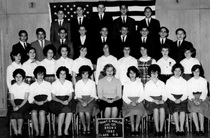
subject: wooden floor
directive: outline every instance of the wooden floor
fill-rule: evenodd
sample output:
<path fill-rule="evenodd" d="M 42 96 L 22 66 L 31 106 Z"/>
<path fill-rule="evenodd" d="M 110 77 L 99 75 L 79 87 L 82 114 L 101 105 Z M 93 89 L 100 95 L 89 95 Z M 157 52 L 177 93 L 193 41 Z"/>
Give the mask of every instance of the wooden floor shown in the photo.
<path fill-rule="evenodd" d="M 10 138 L 9 132 L 9 128 L 7 124 L 6 118 L 0 118 L 0 138 Z M 210 131 L 209 133 L 205 133 L 205 135 L 203 136 L 196 136 L 190 133 L 187 133 L 186 136 L 176 136 L 173 131 L 169 134 L 167 134 L 166 133 L 165 138 L 180 138 L 178 137 L 183 138 L 208 138 L 209 135 L 210 137 Z M 134 138 L 153 138 L 154 136 L 154 135 L 152 132 L 148 134 L 143 134 L 139 136 L 133 137 Z M 96 138 L 97 136 L 93 134 L 94 135 L 88 136 L 83 136 L 79 134 L 78 136 L 70 136 L 73 138 Z M 125 128 L 125 138 L 130 138 L 132 137 L 129 132 L 129 128 Z M 27 134 L 24 134 L 26 135 L 21 138 L 33 138 L 33 136 L 27 136 Z M 49 136 L 46 138 L 56 138 L 56 136 Z"/>

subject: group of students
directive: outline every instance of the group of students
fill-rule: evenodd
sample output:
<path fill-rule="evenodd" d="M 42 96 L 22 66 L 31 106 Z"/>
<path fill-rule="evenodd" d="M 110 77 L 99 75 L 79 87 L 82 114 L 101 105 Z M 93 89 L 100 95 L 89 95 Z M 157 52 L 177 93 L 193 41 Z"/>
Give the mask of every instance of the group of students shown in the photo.
<path fill-rule="evenodd" d="M 149 114 L 153 114 L 155 125 L 155 136 L 164 136 L 163 126 L 165 121 L 165 114 L 169 113 L 173 115 L 177 135 L 185 135 L 184 128 L 185 114 L 190 112 L 196 127 L 195 135 L 204 135 L 204 116 L 210 119 L 209 104 L 207 94 L 207 80 L 204 79 L 202 67 L 199 62 L 195 57 L 196 51 L 192 44 L 185 40 L 186 36 L 185 30 L 181 28 L 176 30 L 177 40 L 174 42 L 168 39 L 169 30 L 165 27 L 158 28 L 157 21 L 151 17 L 151 8 L 145 7 L 145 25 L 141 25 L 141 29 L 137 29 L 141 35 L 138 41 L 131 40 L 132 43 L 125 43 L 124 40 L 131 36 L 132 28 L 127 24 L 122 24 L 117 20 L 113 21 L 113 25 L 105 28 L 103 24 L 98 32 L 102 35 L 107 41 L 108 29 L 112 28 L 113 32 L 112 38 L 115 38 L 114 32 L 123 42 L 121 45 L 120 41 L 113 41 L 96 44 L 86 45 L 86 26 L 79 25 L 79 34 L 73 33 L 69 36 L 67 28 L 63 27 L 59 27 L 55 30 L 56 25 L 64 24 L 64 11 L 59 8 L 58 15 L 58 21 L 51 24 L 51 38 L 55 38 L 52 42 L 45 40 L 46 34 L 43 28 L 38 28 L 36 32 L 38 40 L 31 43 L 31 45 L 27 43 L 28 35 L 26 31 L 22 30 L 19 33 L 20 42 L 14 45 L 10 54 L 12 62 L 7 69 L 7 84 L 10 95 L 10 105 L 9 114 L 14 132 L 14 136 L 21 136 L 24 116 L 30 112 L 36 136 L 44 137 L 45 122 L 47 113 L 52 113 L 56 115 L 58 127 L 57 132 L 58 137 L 69 136 L 68 130 L 74 113 L 79 115 L 83 128 L 81 133 L 85 135 L 91 135 L 91 129 L 90 125 L 92 116 L 96 116 L 101 110 L 104 118 L 116 118 L 121 110 L 124 118 L 130 117 L 131 127 L 131 136 L 140 135 L 139 126 L 141 118 Z M 127 15 L 128 10 L 126 5 L 120 5 L 122 20 L 130 20 Z M 77 6 L 78 22 L 85 19 L 79 19 L 83 12 L 82 6 Z M 98 10 L 105 17 L 105 9 L 104 4 L 99 3 Z M 148 24 L 152 24 L 154 21 L 157 26 L 149 29 Z M 76 36 L 85 36 L 85 38 L 78 37 L 82 43 L 77 43 Z M 64 132 L 61 128 L 65 121 L 65 125 Z M 56 32 L 53 36 L 52 29 Z M 74 29 L 77 27 L 71 25 Z M 119 31 L 113 31 L 117 28 Z M 65 26 L 69 27 L 69 23 Z"/>

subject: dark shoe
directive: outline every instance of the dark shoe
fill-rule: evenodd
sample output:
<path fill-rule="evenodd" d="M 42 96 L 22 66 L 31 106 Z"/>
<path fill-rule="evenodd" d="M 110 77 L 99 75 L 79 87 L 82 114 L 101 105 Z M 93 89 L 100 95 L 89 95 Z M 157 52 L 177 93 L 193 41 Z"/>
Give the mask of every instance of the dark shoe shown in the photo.
<path fill-rule="evenodd" d="M 57 138 L 64 138 L 62 137 L 64 136 L 61 135 L 57 136 Z"/>
<path fill-rule="evenodd" d="M 176 131 L 175 135 L 176 133 L 176 136 L 180 136 L 181 132 L 180 131 Z"/>
<path fill-rule="evenodd" d="M 185 132 L 183 131 L 181 131 L 180 134 L 180 136 L 185 136 Z"/>
<path fill-rule="evenodd" d="M 86 132 L 87 135 L 91 135 L 91 131 L 90 130 Z"/>
<path fill-rule="evenodd" d="M 165 135 L 166 134 L 162 131 L 160 131 L 159 134 L 160 137 L 164 137 Z"/>
<path fill-rule="evenodd" d="M 202 136 L 205 134 L 204 131 L 199 131 L 199 135 Z"/>
<path fill-rule="evenodd" d="M 135 134 L 135 136 L 139 136 L 140 135 L 140 131 L 136 131 Z"/>
<path fill-rule="evenodd" d="M 155 132 L 154 136 L 157 137 L 159 137 L 159 132 Z"/>
<path fill-rule="evenodd" d="M 136 132 L 134 131 L 132 131 L 131 134 L 131 136 L 135 136 Z"/>
<path fill-rule="evenodd" d="M 195 131 L 194 134 L 194 135 L 199 136 L 200 135 L 199 131 Z"/>
<path fill-rule="evenodd" d="M 87 134 L 86 130 L 83 130 L 82 133 L 82 135 L 86 135 Z"/>

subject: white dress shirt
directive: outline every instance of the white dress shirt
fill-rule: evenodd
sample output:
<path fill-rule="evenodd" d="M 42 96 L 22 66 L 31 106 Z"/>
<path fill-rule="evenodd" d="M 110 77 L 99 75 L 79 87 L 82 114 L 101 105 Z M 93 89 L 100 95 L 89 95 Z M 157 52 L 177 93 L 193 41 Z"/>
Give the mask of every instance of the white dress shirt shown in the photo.
<path fill-rule="evenodd" d="M 138 97 L 140 98 L 136 101 L 139 103 L 144 100 L 144 96 L 145 98 L 144 93 L 143 86 L 142 82 L 138 79 L 135 79 L 137 80 L 133 82 L 130 80 L 126 82 L 125 82 L 123 90 L 123 94 L 122 98 L 125 103 L 130 104 L 132 101 L 128 98 L 131 97 Z"/>
<path fill-rule="evenodd" d="M 29 93 L 29 85 L 23 82 L 21 83 L 23 84 L 19 85 L 16 83 L 11 86 L 10 93 L 14 95 L 14 99 L 24 99 L 25 98 L 25 94 L 28 93 Z"/>
<path fill-rule="evenodd" d="M 45 95 L 49 96 L 47 98 L 48 101 L 51 101 L 52 97 L 51 99 L 51 88 L 52 88 L 50 83 L 46 81 L 42 80 L 44 81 L 40 84 L 36 81 L 30 85 L 30 90 L 29 99 L 29 103 L 32 103 L 34 101 L 34 97 L 38 95 Z"/>
<path fill-rule="evenodd" d="M 53 60 L 55 59 L 49 60 L 46 58 L 44 59 L 40 62 L 40 66 L 44 66 L 46 69 L 46 74 L 55 74 L 55 60 Z"/>
<path fill-rule="evenodd" d="M 193 92 L 201 92 L 200 99 L 205 100 L 207 97 L 208 92 L 207 87 L 207 80 L 201 77 L 200 77 L 197 79 L 196 80 L 193 76 L 187 83 L 188 83 L 188 90 L 189 98 L 190 100 L 194 98 L 195 98 L 193 94 Z"/>
<path fill-rule="evenodd" d="M 159 67 L 161 68 L 161 74 L 167 75 L 172 74 L 172 70 L 171 72 L 172 66 L 177 62 L 175 60 L 169 57 L 165 60 L 163 57 L 159 59 L 156 64 L 160 66 Z"/>
<path fill-rule="evenodd" d="M 72 70 L 74 72 L 77 74 L 79 73 L 79 68 L 84 65 L 87 65 L 91 67 L 92 70 L 93 68 L 92 62 L 88 59 L 84 57 L 85 58 L 79 57 L 73 61 Z"/>
<path fill-rule="evenodd" d="M 51 93 L 55 95 L 56 96 L 69 96 L 74 90 L 73 91 L 73 86 L 71 81 L 65 80 L 64 84 L 61 83 L 59 79 L 56 80 L 56 81 L 52 83 L 52 89 Z"/>
<path fill-rule="evenodd" d="M 186 58 L 180 61 L 180 63 L 184 68 L 184 74 L 192 74 L 191 70 L 193 66 L 197 64 L 200 65 L 200 63 L 198 59 L 194 58 L 193 59 L 192 57 L 188 59 Z"/>
<path fill-rule="evenodd" d="M 26 72 L 26 76 L 34 77 L 34 76 L 33 72 L 35 68 L 39 65 L 39 61 L 33 61 L 30 59 L 27 60 L 27 61 L 23 63 L 22 67 L 25 72 Z"/>
<path fill-rule="evenodd" d="M 58 68 L 62 66 L 66 66 L 64 67 L 68 68 L 69 72 L 69 74 L 72 74 L 72 70 L 73 60 L 69 58 L 68 57 L 64 58 L 62 56 L 57 60 L 55 62 L 55 70 L 56 72 Z"/>

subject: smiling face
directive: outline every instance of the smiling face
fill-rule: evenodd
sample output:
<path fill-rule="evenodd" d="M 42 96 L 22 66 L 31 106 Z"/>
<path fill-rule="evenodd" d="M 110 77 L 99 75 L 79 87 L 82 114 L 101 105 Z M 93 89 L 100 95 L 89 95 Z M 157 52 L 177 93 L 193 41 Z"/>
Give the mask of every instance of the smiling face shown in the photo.
<path fill-rule="evenodd" d="M 106 37 L 108 34 L 108 29 L 105 27 L 103 27 L 100 32 L 100 34 L 104 37 Z"/>
<path fill-rule="evenodd" d="M 45 33 L 41 31 L 39 31 L 37 35 L 37 37 L 40 41 L 41 40 L 45 39 Z"/>
<path fill-rule="evenodd" d="M 148 8 L 147 8 L 144 13 L 144 14 L 146 18 L 150 18 L 152 15 L 152 11 Z"/>
<path fill-rule="evenodd" d="M 140 34 L 143 36 L 141 37 L 146 37 L 149 33 L 149 32 L 147 28 L 142 28 L 140 32 Z"/>
<path fill-rule="evenodd" d="M 132 80 L 136 80 L 136 73 L 134 71 L 130 70 L 129 75 L 130 79 Z"/>
<path fill-rule="evenodd" d="M 66 72 L 67 71 L 61 70 L 59 76 L 60 81 L 61 80 L 65 80 L 67 75 Z"/>
<path fill-rule="evenodd" d="M 164 28 L 162 28 L 159 33 L 160 37 L 162 38 L 166 38 L 168 35 L 167 30 Z"/>
<path fill-rule="evenodd" d="M 162 48 L 161 52 L 163 56 L 164 57 L 168 57 L 169 51 L 169 49 L 167 48 Z"/>
<path fill-rule="evenodd" d="M 21 54 L 19 52 L 17 55 L 13 56 L 14 60 L 16 63 L 20 63 L 21 59 Z"/>
<path fill-rule="evenodd" d="M 41 82 L 42 80 L 43 82 L 44 77 L 44 73 L 42 72 L 43 73 L 40 72 L 38 73 L 37 74 L 37 81 Z"/>
<path fill-rule="evenodd" d="M 60 30 L 60 33 L 59 31 L 58 35 L 60 38 L 61 39 L 65 39 L 67 35 L 67 34 L 65 30 Z"/>
<path fill-rule="evenodd" d="M 191 52 L 190 50 L 186 50 L 184 53 L 184 54 L 187 59 L 191 58 L 192 53 Z"/>
<path fill-rule="evenodd" d="M 152 71 L 151 74 L 151 79 L 157 79 L 158 77 L 158 71 L 154 71 L 156 72 Z"/>
<path fill-rule="evenodd" d="M 31 60 L 35 59 L 36 55 L 36 53 L 34 49 L 31 49 L 28 53 L 29 59 L 33 59 Z"/>
<path fill-rule="evenodd" d="M 185 34 L 182 30 L 177 31 L 177 35 L 176 33 L 177 36 L 178 41 L 179 40 L 183 40 L 184 39 L 186 35 Z"/>
<path fill-rule="evenodd" d="M 129 32 L 127 27 L 122 27 L 120 31 L 122 33 L 120 34 L 124 36 L 128 34 L 128 32 Z"/>
<path fill-rule="evenodd" d="M 15 77 L 16 82 L 19 84 L 21 84 L 23 81 L 23 76 L 21 74 L 17 74 Z"/>
<path fill-rule="evenodd" d="M 57 16 L 59 20 L 62 20 L 63 19 L 65 15 L 63 11 L 61 10 L 62 11 L 58 11 Z"/>
<path fill-rule="evenodd" d="M 79 16 L 83 16 L 84 9 L 83 11 L 82 7 L 77 7 L 76 12 L 78 17 Z"/>

